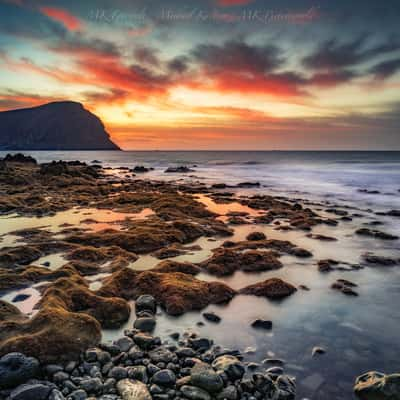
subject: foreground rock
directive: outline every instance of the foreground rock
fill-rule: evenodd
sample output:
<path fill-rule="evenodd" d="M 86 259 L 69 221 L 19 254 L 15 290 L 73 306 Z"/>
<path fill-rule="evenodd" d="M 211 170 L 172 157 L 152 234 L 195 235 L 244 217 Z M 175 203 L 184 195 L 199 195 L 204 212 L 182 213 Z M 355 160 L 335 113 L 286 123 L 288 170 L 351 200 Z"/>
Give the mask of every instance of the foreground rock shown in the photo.
<path fill-rule="evenodd" d="M 0 389 L 12 388 L 29 380 L 30 379 L 38 377 L 40 373 L 39 365 L 39 361 L 32 357 L 28 357 L 20 353 L 10 353 L 0 358 Z"/>
<path fill-rule="evenodd" d="M 380 372 L 372 371 L 359 376 L 356 380 L 354 388 L 355 395 L 361 400 L 400 400 L 400 374 L 396 374 L 386 375 Z"/>
<path fill-rule="evenodd" d="M 240 294 L 252 295 L 266 297 L 270 299 L 281 299 L 290 296 L 298 290 L 294 286 L 280 279 L 276 278 L 272 278 L 266 280 L 262 282 L 247 286 L 239 291 Z"/>
<path fill-rule="evenodd" d="M 277 374 L 276 369 L 245 377 L 246 365 L 240 361 L 241 355 L 237 350 L 223 349 L 208 338 L 200 337 L 193 333 L 184 333 L 175 345 L 171 345 L 150 334 L 127 329 L 124 336 L 113 342 L 102 343 L 97 347 L 90 348 L 73 361 L 63 363 L 42 365 L 39 370 L 39 362 L 19 354 L 10 354 L 0 359 L 0 398 L 7 398 L 11 400 L 83 400 L 89 398 L 104 400 L 148 400 L 187 399 L 199 400 L 224 399 L 233 400 L 259 398 L 279 400 L 290 400 L 295 398 L 295 381 L 283 374 L 282 367 Z M 138 321 L 145 314 L 155 312 L 155 299 L 148 295 L 138 297 L 137 306 Z M 31 379 L 39 376 L 41 380 Z M 15 359 L 18 363 L 10 362 Z"/>

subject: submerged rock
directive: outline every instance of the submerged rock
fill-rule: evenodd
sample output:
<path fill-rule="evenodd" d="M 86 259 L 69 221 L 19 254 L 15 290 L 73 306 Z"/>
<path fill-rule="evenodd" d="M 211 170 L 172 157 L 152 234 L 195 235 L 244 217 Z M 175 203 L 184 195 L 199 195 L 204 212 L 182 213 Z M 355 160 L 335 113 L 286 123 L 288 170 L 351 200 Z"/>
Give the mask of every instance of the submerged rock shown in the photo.
<path fill-rule="evenodd" d="M 205 390 L 209 393 L 213 393 L 218 392 L 223 388 L 223 382 L 221 378 L 213 368 L 208 364 L 201 362 L 197 362 L 191 370 L 190 377 L 190 381 L 191 385 L 198 387 Z"/>
<path fill-rule="evenodd" d="M 272 321 L 268 320 L 257 319 L 251 323 L 251 325 L 252 327 L 257 329 L 258 328 L 269 330 L 272 329 L 273 324 Z"/>
<path fill-rule="evenodd" d="M 361 236 L 365 236 L 377 238 L 384 240 L 395 240 L 399 238 L 398 236 L 390 234 L 377 230 L 375 230 L 367 228 L 361 228 L 355 231 L 355 233 Z"/>
<path fill-rule="evenodd" d="M 386 375 L 380 372 L 372 371 L 357 377 L 354 388 L 355 395 L 361 400 L 400 400 L 400 374 L 396 374 Z"/>

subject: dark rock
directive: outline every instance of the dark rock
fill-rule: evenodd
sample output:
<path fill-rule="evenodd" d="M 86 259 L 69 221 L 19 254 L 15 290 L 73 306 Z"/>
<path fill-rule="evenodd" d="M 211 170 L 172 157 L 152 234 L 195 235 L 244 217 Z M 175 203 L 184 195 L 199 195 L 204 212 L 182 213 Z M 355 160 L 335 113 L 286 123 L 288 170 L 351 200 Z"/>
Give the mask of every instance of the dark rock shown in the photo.
<path fill-rule="evenodd" d="M 126 352 L 134 345 L 134 341 L 130 338 L 125 336 L 116 340 L 114 343 L 119 348 L 121 352 Z"/>
<path fill-rule="evenodd" d="M 145 173 L 149 172 L 149 168 L 147 168 L 147 167 L 140 165 L 133 167 L 133 172 L 136 173 Z"/>
<path fill-rule="evenodd" d="M 211 400 L 211 397 L 209 393 L 202 389 L 194 386 L 185 385 L 181 387 L 181 391 L 184 396 L 190 400 Z"/>
<path fill-rule="evenodd" d="M 84 390 L 80 389 L 78 390 L 74 391 L 68 395 L 68 400 L 86 400 L 87 398 L 87 394 Z"/>
<path fill-rule="evenodd" d="M 211 340 L 207 338 L 190 338 L 189 341 L 190 346 L 194 348 L 196 350 L 207 350 L 211 347 L 213 343 L 212 340 Z"/>
<path fill-rule="evenodd" d="M 49 394 L 52 389 L 48 386 L 43 384 L 38 383 L 36 384 L 24 384 L 19 386 L 10 393 L 9 400 L 45 400 L 48 398 Z"/>
<path fill-rule="evenodd" d="M 5 158 L 4 159 L 5 162 L 15 162 L 20 163 L 37 164 L 37 161 L 31 156 L 27 156 L 21 153 L 18 153 L 14 154 L 7 154 Z M 4 117 L 4 114 L 0 113 L 0 121 L 2 116 Z M 2 137 L 3 141 L 5 138 Z M 1 143 L 0 145 L 1 147 Z"/>
<path fill-rule="evenodd" d="M 238 184 L 237 183 L 236 187 L 241 188 L 247 188 L 260 187 L 260 183 L 258 182 L 242 182 Z"/>
<path fill-rule="evenodd" d="M 264 240 L 266 239 L 266 235 L 264 233 L 260 232 L 251 232 L 251 233 L 247 235 L 246 240 L 253 241 Z"/>
<path fill-rule="evenodd" d="M 364 261 L 370 264 L 380 265 L 383 266 L 392 266 L 398 264 L 398 261 L 392 258 L 381 256 L 376 255 L 369 253 L 367 253 L 363 255 L 363 257 Z"/>
<path fill-rule="evenodd" d="M 165 386 L 170 386 L 174 385 L 176 381 L 176 377 L 173 371 L 172 371 L 168 369 L 164 369 L 155 373 L 152 378 L 152 382 L 158 385 Z"/>
<path fill-rule="evenodd" d="M 367 228 L 361 228 L 355 231 L 355 233 L 362 236 L 365 236 L 377 238 L 384 240 L 395 240 L 399 238 L 398 236 L 386 233 L 378 230 L 374 230 Z"/>
<path fill-rule="evenodd" d="M 195 172 L 194 170 L 189 168 L 190 167 L 184 166 L 180 166 L 176 167 L 169 167 L 163 172 L 166 173 L 184 173 Z"/>
<path fill-rule="evenodd" d="M 37 377 L 40 373 L 39 365 L 39 361 L 32 357 L 27 357 L 20 353 L 9 353 L 0 358 L 0 389 L 11 388 L 26 382 L 30 379 Z"/>
<path fill-rule="evenodd" d="M 156 323 L 156 322 L 155 318 L 151 317 L 143 317 L 136 319 L 134 323 L 134 328 L 139 330 L 143 332 L 151 332 L 154 330 Z"/>
<path fill-rule="evenodd" d="M 109 374 L 108 374 L 110 378 L 114 378 L 117 381 L 124 379 L 128 377 L 128 371 L 126 368 L 119 366 L 115 366 L 110 370 Z"/>
<path fill-rule="evenodd" d="M 190 379 L 191 385 L 203 389 L 209 393 L 213 393 L 218 392 L 223 388 L 223 382 L 221 378 L 213 368 L 209 364 L 201 362 L 197 362 L 191 370 Z"/>
<path fill-rule="evenodd" d="M 224 372 L 233 381 L 237 380 L 242 378 L 245 372 L 245 367 L 243 363 L 241 363 L 237 357 L 230 355 L 222 355 L 214 360 L 212 363 L 212 366 L 215 370 Z"/>
<path fill-rule="evenodd" d="M 28 294 L 19 294 L 15 296 L 12 300 L 13 303 L 17 302 L 21 302 L 24 301 L 30 297 L 32 296 Z"/>
<path fill-rule="evenodd" d="M 254 328 L 259 328 L 268 330 L 272 329 L 272 321 L 268 320 L 256 319 L 256 320 L 252 322 L 251 326 Z"/>
<path fill-rule="evenodd" d="M 203 313 L 203 317 L 207 320 L 212 322 L 217 323 L 221 321 L 221 318 L 217 315 L 214 313 Z"/>
<path fill-rule="evenodd" d="M 317 355 L 325 354 L 326 350 L 324 348 L 320 347 L 314 347 L 312 350 L 312 355 L 313 357 Z"/>

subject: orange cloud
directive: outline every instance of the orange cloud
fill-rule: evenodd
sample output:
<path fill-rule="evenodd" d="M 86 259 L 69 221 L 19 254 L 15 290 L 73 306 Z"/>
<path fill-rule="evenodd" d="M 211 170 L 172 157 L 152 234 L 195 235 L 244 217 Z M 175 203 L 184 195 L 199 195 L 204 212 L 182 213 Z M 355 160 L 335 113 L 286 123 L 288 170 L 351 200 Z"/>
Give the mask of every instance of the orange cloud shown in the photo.
<path fill-rule="evenodd" d="M 50 18 L 58 22 L 62 23 L 65 27 L 71 31 L 76 31 L 82 27 L 81 21 L 73 15 L 64 9 L 52 7 L 40 7 L 40 11 L 45 15 Z"/>

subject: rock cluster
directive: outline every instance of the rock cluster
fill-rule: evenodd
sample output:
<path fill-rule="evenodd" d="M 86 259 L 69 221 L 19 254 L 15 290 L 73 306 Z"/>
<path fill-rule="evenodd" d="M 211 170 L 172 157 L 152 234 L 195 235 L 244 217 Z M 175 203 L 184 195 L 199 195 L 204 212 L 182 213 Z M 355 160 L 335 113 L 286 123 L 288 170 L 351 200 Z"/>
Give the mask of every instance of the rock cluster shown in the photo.
<path fill-rule="evenodd" d="M 141 327 L 125 331 L 125 336 L 111 343 L 102 343 L 97 347 L 90 348 L 81 354 L 78 361 L 70 361 L 63 364 L 40 364 L 37 360 L 18 353 L 7 354 L 0 359 L 0 398 L 8 396 L 9 400 L 83 400 L 88 399 L 111 400 L 154 400 L 183 399 L 193 400 L 230 399 L 259 399 L 290 400 L 295 398 L 295 385 L 294 380 L 280 371 L 249 374 L 245 376 L 246 367 L 239 352 L 222 348 L 213 344 L 212 340 L 186 333 L 182 337 L 177 333 L 173 336 L 177 341 L 173 343 L 163 342 L 149 333 L 147 323 L 143 324 L 137 321 L 152 320 L 155 325 L 156 301 L 152 296 L 144 295 L 137 298 L 135 327 Z"/>

